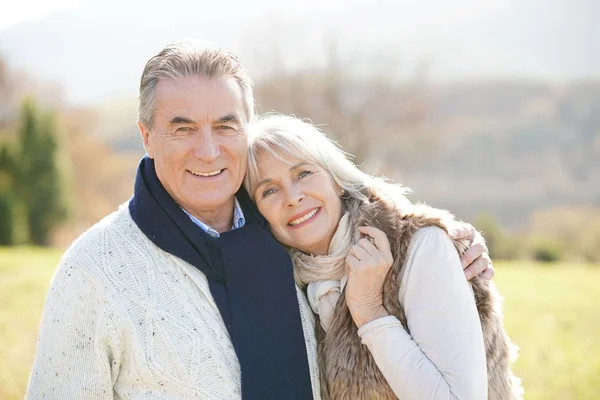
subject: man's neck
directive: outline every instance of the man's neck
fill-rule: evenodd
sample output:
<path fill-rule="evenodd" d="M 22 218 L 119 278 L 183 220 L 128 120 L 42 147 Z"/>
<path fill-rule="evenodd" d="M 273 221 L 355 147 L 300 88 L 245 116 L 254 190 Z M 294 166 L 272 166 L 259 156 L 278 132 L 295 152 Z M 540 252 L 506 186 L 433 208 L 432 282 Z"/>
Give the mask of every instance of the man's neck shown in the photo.
<path fill-rule="evenodd" d="M 234 205 L 233 197 L 231 200 L 226 202 L 227 203 L 214 210 L 196 210 L 186 209 L 187 212 L 192 215 L 203 223 L 209 226 L 220 233 L 231 230 L 233 225 Z"/>

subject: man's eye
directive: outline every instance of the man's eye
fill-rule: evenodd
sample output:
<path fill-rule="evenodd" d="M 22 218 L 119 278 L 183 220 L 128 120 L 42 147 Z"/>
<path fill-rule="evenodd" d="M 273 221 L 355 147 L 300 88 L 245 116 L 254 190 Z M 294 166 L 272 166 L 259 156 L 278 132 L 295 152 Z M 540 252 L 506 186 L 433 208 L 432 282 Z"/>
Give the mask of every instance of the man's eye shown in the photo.
<path fill-rule="evenodd" d="M 230 130 L 228 131 L 234 130 L 234 128 L 230 126 L 224 125 L 222 125 L 218 127 L 218 129 L 223 130 Z"/>
<path fill-rule="evenodd" d="M 275 193 L 275 189 L 271 188 L 269 188 L 262 192 L 262 198 L 264 198 L 274 193 Z"/>
<path fill-rule="evenodd" d="M 191 128 L 189 127 L 180 127 L 176 129 L 176 132 L 187 132 L 191 130 Z"/>

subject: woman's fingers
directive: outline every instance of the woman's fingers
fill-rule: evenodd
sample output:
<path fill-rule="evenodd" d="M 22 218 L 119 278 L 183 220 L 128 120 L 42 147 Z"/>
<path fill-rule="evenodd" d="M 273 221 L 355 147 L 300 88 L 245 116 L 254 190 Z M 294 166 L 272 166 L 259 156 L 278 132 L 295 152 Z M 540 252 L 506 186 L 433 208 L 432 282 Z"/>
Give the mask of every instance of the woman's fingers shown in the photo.
<path fill-rule="evenodd" d="M 358 326 L 387 314 L 382 304 L 383 284 L 393 263 L 389 242 L 385 233 L 374 227 L 360 227 L 359 232 L 368 237 L 360 239 L 351 249 L 346 259 L 346 270 L 348 278 L 345 291 L 347 303 L 353 319 Z"/>
<path fill-rule="evenodd" d="M 357 246 L 361 248 L 369 254 L 372 255 L 377 255 L 380 251 L 370 240 L 366 238 L 361 238 L 355 246 Z"/>
<path fill-rule="evenodd" d="M 358 269 L 360 266 L 360 260 L 357 259 L 354 255 L 350 254 L 346 257 L 345 263 L 346 265 L 346 271 L 347 275 L 348 275 L 350 271 Z"/>
<path fill-rule="evenodd" d="M 450 237 L 455 240 L 468 239 L 471 244 L 478 233 L 476 229 L 470 224 L 462 222 L 457 222 L 450 227 L 454 228 L 449 232 Z"/>
<path fill-rule="evenodd" d="M 463 254 L 461 258 L 461 262 L 463 269 L 467 268 L 470 265 L 478 258 L 482 255 L 488 253 L 487 249 L 484 244 L 479 243 L 475 243 L 467 249 L 467 251 Z"/>
<path fill-rule="evenodd" d="M 477 276 L 479 276 L 485 280 L 490 280 L 493 275 L 493 270 L 490 258 L 486 253 L 484 253 L 476 259 L 465 268 L 464 269 L 465 277 L 469 280 Z M 483 274 L 487 272 L 486 276 Z"/>
<path fill-rule="evenodd" d="M 486 270 L 484 270 L 484 272 L 480 274 L 480 278 L 486 281 L 490 281 L 494 276 L 495 272 L 493 267 L 494 266 L 490 264 Z"/>
<path fill-rule="evenodd" d="M 386 234 L 382 231 L 374 227 L 368 226 L 362 226 L 358 228 L 359 232 L 368 236 L 372 238 L 374 242 L 375 247 L 384 252 L 390 252 L 390 246 L 388 238 Z"/>
<path fill-rule="evenodd" d="M 350 250 L 350 254 L 354 256 L 359 260 L 367 260 L 370 256 L 371 258 L 371 253 L 364 248 L 364 246 L 363 246 L 359 244 L 353 246 Z"/>
<path fill-rule="evenodd" d="M 360 239 L 359 244 L 374 256 L 383 258 L 384 262 L 390 265 L 393 263 L 393 257 L 390 248 L 389 240 L 386 234 L 382 231 L 376 228 L 368 226 L 358 227 L 359 231 L 360 232 L 372 238 L 374 243 L 365 239 Z"/>

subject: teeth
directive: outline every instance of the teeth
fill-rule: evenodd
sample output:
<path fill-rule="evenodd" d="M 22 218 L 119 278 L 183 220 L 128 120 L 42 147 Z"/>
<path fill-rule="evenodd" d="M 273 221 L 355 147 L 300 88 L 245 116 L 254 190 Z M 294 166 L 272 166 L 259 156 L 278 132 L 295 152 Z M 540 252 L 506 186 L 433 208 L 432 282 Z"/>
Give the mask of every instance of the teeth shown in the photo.
<path fill-rule="evenodd" d="M 303 216 L 289 223 L 290 226 L 295 226 L 307 220 L 316 214 L 319 210 L 320 209 L 314 209 L 314 210 Z"/>
<path fill-rule="evenodd" d="M 207 173 L 202 173 L 191 171 L 190 172 L 195 175 L 197 176 L 201 176 L 206 177 L 214 176 L 222 172 L 222 168 L 221 170 L 218 170 Z"/>

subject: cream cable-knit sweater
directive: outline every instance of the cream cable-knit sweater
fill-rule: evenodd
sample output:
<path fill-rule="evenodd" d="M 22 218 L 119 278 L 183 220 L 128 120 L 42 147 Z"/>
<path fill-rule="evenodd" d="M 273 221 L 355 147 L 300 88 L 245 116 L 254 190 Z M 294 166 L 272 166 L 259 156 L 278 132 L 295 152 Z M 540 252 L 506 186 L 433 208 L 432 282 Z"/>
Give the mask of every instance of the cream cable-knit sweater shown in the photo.
<path fill-rule="evenodd" d="M 63 257 L 53 278 L 44 309 L 36 353 L 28 388 L 27 399 L 241 399 L 240 367 L 226 329 L 210 291 L 206 277 L 190 264 L 156 247 L 139 229 L 131 218 L 126 204 L 101 221 L 76 240 Z M 313 315 L 305 297 L 299 289 L 297 291 L 309 362 L 314 398 L 320 398 Z"/>

